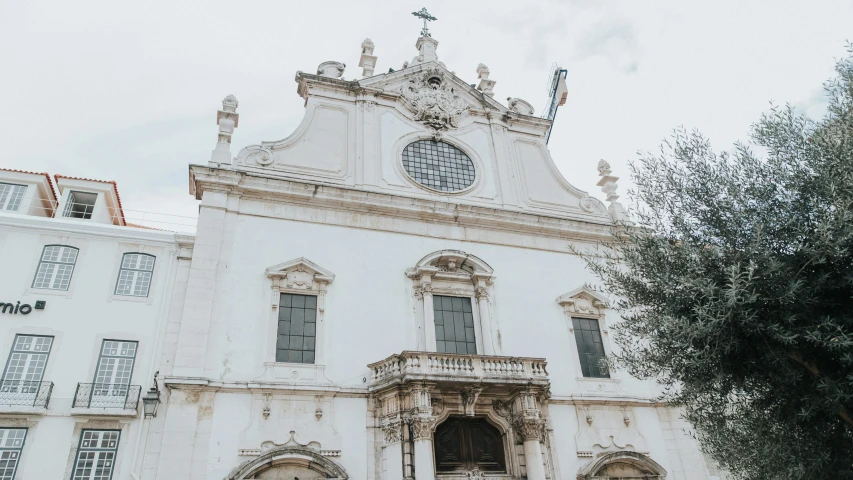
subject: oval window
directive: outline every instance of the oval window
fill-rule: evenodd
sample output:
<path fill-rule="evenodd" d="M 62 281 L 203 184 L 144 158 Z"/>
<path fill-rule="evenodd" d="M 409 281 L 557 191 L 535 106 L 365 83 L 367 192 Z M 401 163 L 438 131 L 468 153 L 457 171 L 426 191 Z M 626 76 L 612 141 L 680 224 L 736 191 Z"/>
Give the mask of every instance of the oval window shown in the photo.
<path fill-rule="evenodd" d="M 473 184 L 475 177 L 475 170 L 473 162 L 464 152 L 450 144 L 433 140 L 420 140 L 407 145 L 403 152 L 402 158 L 404 169 L 417 183 L 428 188 L 444 192 L 454 192 L 464 190 Z"/>

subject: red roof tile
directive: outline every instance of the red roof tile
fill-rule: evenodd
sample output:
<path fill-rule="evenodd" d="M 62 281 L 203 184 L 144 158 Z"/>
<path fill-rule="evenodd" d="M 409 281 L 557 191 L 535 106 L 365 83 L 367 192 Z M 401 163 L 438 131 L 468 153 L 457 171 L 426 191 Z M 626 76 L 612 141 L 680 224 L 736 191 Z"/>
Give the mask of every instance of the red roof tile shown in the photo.
<path fill-rule="evenodd" d="M 36 172 L 20 170 L 14 169 L 0 168 L 0 170 L 5 171 L 20 173 L 39 175 L 43 175 L 47 178 L 50 189 L 50 193 L 53 197 L 53 200 L 56 201 L 57 197 L 56 193 L 54 189 L 53 182 L 49 174 L 45 172 Z"/>

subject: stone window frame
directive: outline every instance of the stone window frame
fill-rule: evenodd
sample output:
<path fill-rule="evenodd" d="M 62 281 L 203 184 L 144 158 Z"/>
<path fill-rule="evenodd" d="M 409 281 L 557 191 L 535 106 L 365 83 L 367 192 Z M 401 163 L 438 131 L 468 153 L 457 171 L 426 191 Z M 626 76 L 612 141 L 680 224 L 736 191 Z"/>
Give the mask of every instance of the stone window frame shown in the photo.
<path fill-rule="evenodd" d="M 414 267 L 407 270 L 406 274 L 412 281 L 412 290 L 415 301 L 415 317 L 418 333 L 416 350 L 437 352 L 433 304 L 433 295 L 464 297 L 471 298 L 477 350 L 477 355 L 501 355 L 500 347 L 495 340 L 496 336 L 492 324 L 490 298 L 495 277 L 493 268 L 480 258 L 459 250 L 440 250 L 424 256 Z"/>
<path fill-rule="evenodd" d="M 558 297 L 555 301 L 563 308 L 570 339 L 569 344 L 572 365 L 576 373 L 576 381 L 600 384 L 605 383 L 620 383 L 620 378 L 617 370 L 609 370 L 609 378 L 603 377 L 583 377 L 582 368 L 572 318 L 597 320 L 606 358 L 612 358 L 611 343 L 609 333 L 609 329 L 606 318 L 610 303 L 608 298 L 595 291 L 585 287 L 579 287 Z"/>
<path fill-rule="evenodd" d="M 285 366 L 295 368 L 324 368 L 326 361 L 325 355 L 327 339 L 324 331 L 325 301 L 328 287 L 334 280 L 335 274 L 303 257 L 295 259 L 266 268 L 266 275 L 270 280 L 270 300 L 271 308 L 268 325 L 266 344 L 265 365 L 270 366 Z M 281 362 L 276 362 L 276 345 L 278 333 L 278 311 L 281 293 L 288 293 L 300 295 L 313 295 L 317 297 L 315 359 L 313 364 Z"/>

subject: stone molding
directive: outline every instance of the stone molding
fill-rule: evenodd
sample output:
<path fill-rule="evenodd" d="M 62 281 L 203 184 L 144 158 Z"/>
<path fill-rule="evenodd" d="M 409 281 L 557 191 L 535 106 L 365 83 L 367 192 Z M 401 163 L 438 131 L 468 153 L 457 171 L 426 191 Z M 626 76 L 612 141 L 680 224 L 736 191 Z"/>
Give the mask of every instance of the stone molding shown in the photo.
<path fill-rule="evenodd" d="M 646 455 L 641 453 L 626 451 L 615 452 L 604 454 L 581 469 L 577 476 L 577 480 L 591 480 L 595 479 L 598 472 L 609 464 L 614 463 L 625 463 L 637 467 L 642 470 L 646 470 L 647 475 L 642 478 L 658 478 L 662 479 L 666 478 L 667 474 L 666 470 L 659 464 Z"/>
<path fill-rule="evenodd" d="M 467 113 L 469 106 L 445 79 L 444 69 L 434 66 L 417 75 L 412 76 L 409 80 L 401 89 L 401 96 L 408 101 L 409 106 L 415 114 L 415 120 L 421 122 L 437 131 L 439 130 L 457 127 L 459 118 Z"/>
<path fill-rule="evenodd" d="M 391 444 L 400 443 L 402 440 L 402 427 L 403 423 L 399 420 L 395 420 L 385 424 L 381 427 L 385 443 L 389 445 Z"/>
<path fill-rule="evenodd" d="M 539 418 L 521 418 L 516 420 L 513 424 L 514 429 L 518 432 L 524 441 L 534 440 L 541 441 L 545 438 L 543 432 L 544 426 L 544 421 Z"/>
<path fill-rule="evenodd" d="M 436 424 L 436 420 L 431 417 L 415 417 L 411 419 L 412 435 L 413 440 L 431 440 Z"/>
<path fill-rule="evenodd" d="M 268 465 L 293 463 L 299 465 L 308 466 L 322 473 L 327 479 L 348 480 L 348 476 L 343 467 L 313 449 L 299 446 L 281 446 L 283 447 L 272 448 L 262 453 L 257 457 L 245 461 L 233 470 L 229 474 L 224 480 L 242 480 L 252 478 L 254 474 Z"/>
<path fill-rule="evenodd" d="M 485 231 L 507 232 L 508 236 L 502 236 L 483 234 L 479 242 L 549 250 L 567 251 L 565 241 L 601 242 L 610 240 L 612 224 L 607 219 L 597 215 L 575 214 L 571 217 L 536 213 L 441 201 L 437 199 L 419 199 L 341 186 L 323 185 L 286 178 L 276 178 L 276 172 L 264 172 L 265 179 L 248 171 L 190 165 L 191 192 L 198 200 L 206 190 L 241 192 L 244 200 L 255 200 L 272 206 L 277 204 L 303 206 L 308 209 L 358 213 L 365 221 L 364 226 L 327 214 L 320 223 L 310 215 L 284 215 L 262 208 L 248 210 L 241 204 L 239 213 L 276 218 L 429 236 L 424 229 L 405 229 L 389 224 L 386 228 L 375 220 L 390 217 L 422 223 L 448 225 L 470 229 L 479 228 Z M 543 243 L 529 241 L 531 237 L 558 240 L 560 248 L 546 248 Z"/>

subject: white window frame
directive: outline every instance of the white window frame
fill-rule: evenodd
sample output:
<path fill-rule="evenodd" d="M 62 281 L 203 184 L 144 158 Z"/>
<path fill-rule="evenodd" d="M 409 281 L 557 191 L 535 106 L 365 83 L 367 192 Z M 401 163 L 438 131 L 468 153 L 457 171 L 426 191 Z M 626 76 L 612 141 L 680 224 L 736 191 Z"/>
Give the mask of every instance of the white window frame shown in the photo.
<path fill-rule="evenodd" d="M 324 330 L 325 321 L 326 297 L 329 285 L 334 281 L 335 275 L 328 270 L 300 256 L 299 258 L 266 268 L 266 275 L 270 280 L 270 301 L 271 307 L 268 319 L 265 362 L 265 374 L 272 380 L 286 379 L 303 383 L 317 384 L 331 382 L 325 376 L 325 356 L 327 340 Z M 278 333 L 278 320 L 281 293 L 289 293 L 301 295 L 317 295 L 315 350 L 315 358 L 313 363 L 293 363 L 276 361 Z"/>
<path fill-rule="evenodd" d="M 128 394 L 139 348 L 139 342 L 130 340 L 103 339 L 98 358 L 93 379 L 91 394 L 93 398 L 98 397 L 97 404 L 106 404 L 114 401 L 116 405 L 109 405 L 113 408 L 125 408 Z M 130 365 L 127 377 L 122 376 L 122 381 L 117 381 L 117 374 L 120 370 L 118 365 L 125 364 L 129 360 Z M 109 378 L 106 382 L 101 378 L 108 368 L 107 364 L 111 361 L 112 365 L 109 369 Z M 114 349 L 117 353 L 111 353 Z"/>
<path fill-rule="evenodd" d="M 579 384 L 584 393 L 595 392 L 609 394 L 616 394 L 623 393 L 619 385 L 621 381 L 618 369 L 609 369 L 609 378 L 603 377 L 583 377 L 579 352 L 572 319 L 597 319 L 606 359 L 612 358 L 611 343 L 609 335 L 609 330 L 606 318 L 610 301 L 599 293 L 585 287 L 581 287 L 564 294 L 556 299 L 557 303 L 563 308 L 569 334 L 568 349 L 571 357 L 570 361 L 575 372 L 575 379 Z"/>
<path fill-rule="evenodd" d="M 77 191 L 71 190 L 67 198 L 65 207 L 63 211 L 63 217 L 69 218 L 90 219 L 92 218 L 99 194 L 98 192 Z M 94 200 L 91 206 L 91 210 L 88 208 L 90 204 L 75 202 L 75 194 L 94 195 Z M 84 205 L 87 207 L 82 216 L 74 216 L 72 211 L 75 204 Z"/>
<path fill-rule="evenodd" d="M 76 266 L 76 261 L 79 256 L 79 248 L 67 245 L 61 245 L 53 244 L 44 246 L 40 258 L 35 276 L 32 285 L 33 289 L 68 291 L 72 280 L 74 270 Z M 53 264 L 53 266 L 47 283 L 43 283 L 37 284 L 43 267 L 46 269 Z M 61 267 L 64 275 L 66 267 L 71 269 L 67 271 L 67 282 L 63 284 L 61 280 L 59 284 L 56 283 Z M 54 247 L 59 249 L 55 259 L 51 260 L 44 259 L 48 253 L 48 249 L 53 249 Z M 62 261 L 66 253 L 72 249 L 74 253 L 72 262 Z"/>
<path fill-rule="evenodd" d="M 28 432 L 28 428 L 12 427 L 4 427 L 0 429 L 0 463 L 6 462 L 10 463 L 14 461 L 14 465 L 11 469 L 11 476 L 0 469 L 0 480 L 14 480 Z"/>
<path fill-rule="evenodd" d="M 415 314 L 419 332 L 416 350 L 422 351 L 437 352 L 433 303 L 433 295 L 464 297 L 471 299 L 477 349 L 478 355 L 501 355 L 500 346 L 493 339 L 497 337 L 492 330 L 492 324 L 490 300 L 494 278 L 493 269 L 478 257 L 456 250 L 441 250 L 428 255 L 419 261 L 416 266 L 406 271 L 406 275 L 413 281 L 413 295 L 415 299 Z"/>
<path fill-rule="evenodd" d="M 138 252 L 127 252 L 122 255 L 115 287 L 114 294 L 118 296 L 127 296 L 144 298 L 148 297 L 153 279 L 156 260 L 154 255 Z M 130 290 L 125 292 L 120 292 L 119 288 L 122 284 L 122 275 L 127 274 L 130 278 Z M 147 284 L 144 293 L 135 293 L 139 283 L 146 273 L 148 274 Z M 151 258 L 150 270 L 139 268 L 141 261 L 145 257 Z M 137 260 L 134 266 L 126 266 L 126 260 L 130 256 L 136 256 Z"/>
<path fill-rule="evenodd" d="M 16 334 L 0 380 L 0 391 L 24 394 L 32 394 L 34 400 L 38 396 L 48 363 L 54 340 L 53 336 Z M 13 359 L 16 363 L 15 368 L 22 367 L 22 371 L 9 372 Z M 36 356 L 44 355 L 43 363 L 39 366 L 34 361 L 38 362 Z M 19 378 L 7 378 L 12 375 Z M 29 343 L 24 340 L 33 339 Z M 23 382 L 33 382 L 28 385 Z"/>
<path fill-rule="evenodd" d="M 6 211 L 15 212 L 19 210 L 26 192 L 28 186 L 24 185 L 0 182 L 0 211 Z M 13 204 L 16 201 L 15 208 L 10 208 Z"/>
<path fill-rule="evenodd" d="M 121 430 L 111 429 L 82 429 L 72 472 L 71 480 L 99 480 L 103 478 L 102 476 L 95 477 L 96 469 L 92 467 L 88 474 L 80 471 L 81 461 L 92 460 L 95 467 L 102 459 L 109 463 L 109 474 L 106 480 L 111 480 L 115 467 L 121 434 Z M 105 440 L 110 442 L 106 447 L 102 447 L 101 443 L 105 441 L 104 436 L 112 433 L 116 434 L 114 441 L 110 440 Z M 80 458 L 85 454 L 87 458 Z M 86 433 L 90 434 L 87 439 Z"/>

